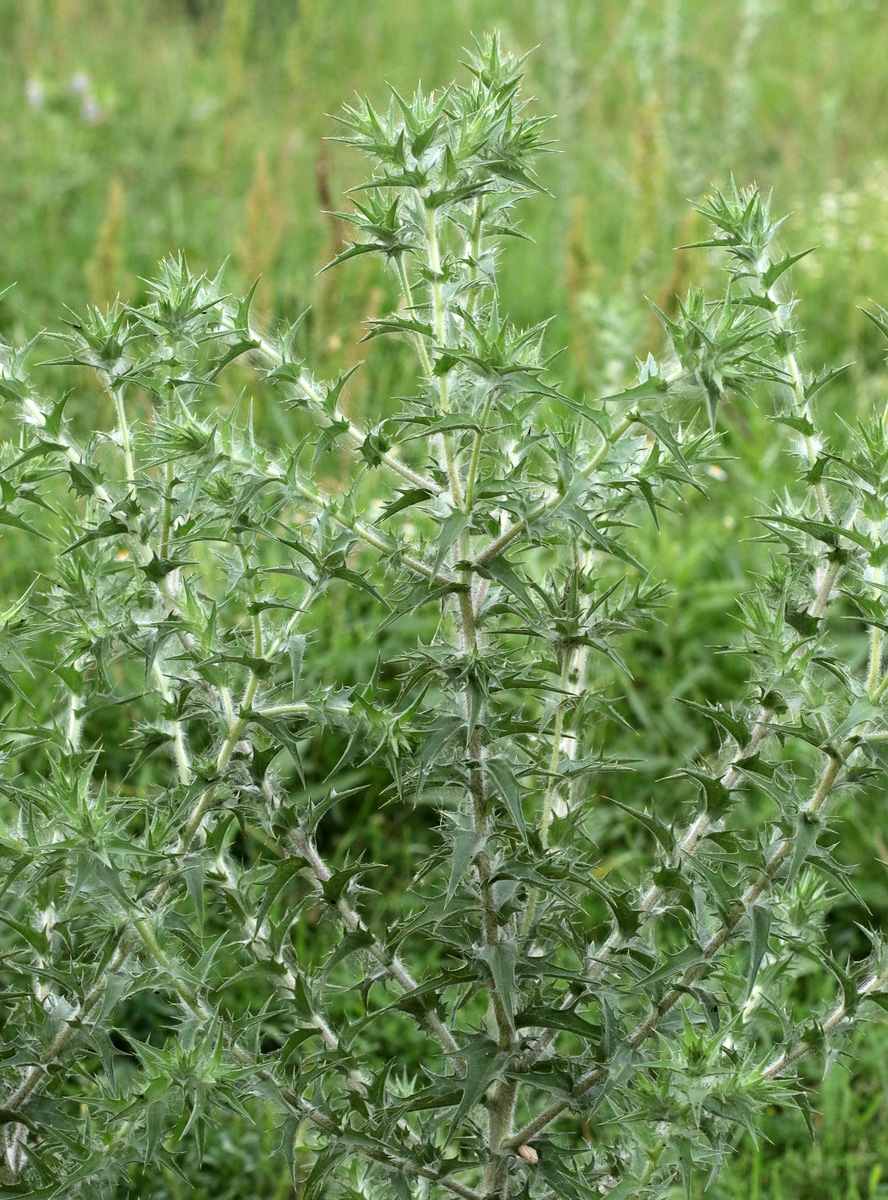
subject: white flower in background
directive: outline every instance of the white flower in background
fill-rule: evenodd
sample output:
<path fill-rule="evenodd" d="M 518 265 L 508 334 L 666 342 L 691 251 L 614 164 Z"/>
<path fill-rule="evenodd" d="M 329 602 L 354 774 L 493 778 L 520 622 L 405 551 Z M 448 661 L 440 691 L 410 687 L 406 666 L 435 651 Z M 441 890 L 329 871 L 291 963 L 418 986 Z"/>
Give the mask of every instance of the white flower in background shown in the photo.
<path fill-rule="evenodd" d="M 96 98 L 91 93 L 84 96 L 81 108 L 81 113 L 84 120 L 89 123 L 93 124 L 98 122 L 102 116 L 102 110 Z"/>
<path fill-rule="evenodd" d="M 36 110 L 44 107 L 46 99 L 45 89 L 40 79 L 35 76 L 30 76 L 25 84 L 25 94 L 28 105 Z"/>
<path fill-rule="evenodd" d="M 79 71 L 72 75 L 69 84 L 70 91 L 74 94 L 84 96 L 90 92 L 91 88 L 91 83 L 89 75 L 85 72 Z"/>

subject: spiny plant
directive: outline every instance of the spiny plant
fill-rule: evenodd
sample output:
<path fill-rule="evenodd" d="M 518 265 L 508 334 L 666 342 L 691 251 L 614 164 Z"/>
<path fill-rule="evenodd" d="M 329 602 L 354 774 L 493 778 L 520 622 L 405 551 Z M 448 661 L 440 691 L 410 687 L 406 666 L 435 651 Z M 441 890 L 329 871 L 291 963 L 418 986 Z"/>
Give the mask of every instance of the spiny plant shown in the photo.
<path fill-rule="evenodd" d="M 380 398 L 365 429 L 343 411 L 344 379 L 319 381 L 299 356 L 296 326 L 264 335 L 217 278 L 195 277 L 181 258 L 164 263 L 142 306 L 91 310 L 67 324 L 55 362 L 93 372 L 106 394 L 110 425 L 80 437 L 70 393 L 42 395 L 28 373 L 35 346 L 4 347 L 0 391 L 22 434 L 3 450 L 3 523 L 39 560 L 40 574 L 3 615 L 3 680 L 11 698 L 2 747 L 4 1196 L 113 1195 L 123 1172 L 145 1162 L 175 1179 L 187 1146 L 202 1148 L 214 1129 L 271 1113 L 300 1197 L 652 1198 L 711 1179 L 766 1105 L 808 1105 L 799 1066 L 807 1055 L 833 1062 L 857 1017 L 888 1000 L 888 956 L 873 929 L 869 956 L 853 963 L 831 952 L 822 925 L 831 890 L 855 885 L 836 857 L 832 814 L 884 771 L 888 731 L 884 661 L 888 435 L 885 411 L 871 414 L 834 446 L 819 428 L 814 402 L 837 371 L 807 372 L 786 274 L 800 256 L 778 249 L 780 224 L 757 189 L 727 188 L 698 206 L 729 269 L 717 299 L 695 289 L 663 322 L 669 349 L 641 363 L 637 382 L 601 400 L 571 397 L 549 382 L 542 326 L 516 330 L 506 318 L 496 272 L 520 202 L 540 191 L 533 169 L 546 129 L 520 96 L 522 65 L 490 37 L 469 55 L 467 84 L 344 110 L 341 138 L 375 163 L 348 219 L 356 239 L 336 260 L 377 255 L 401 293 L 395 312 L 372 322 L 367 336 L 406 340 L 419 362 L 412 395 Z M 607 798 L 607 781 L 634 764 L 615 748 L 625 636 L 648 628 L 667 597 L 639 560 L 632 529 L 703 488 L 720 451 L 725 401 L 740 395 L 768 402 L 797 469 L 794 487 L 755 515 L 771 564 L 739 607 L 749 702 L 694 707 L 722 739 L 717 752 L 673 765 L 687 799 L 669 818 L 646 788 L 633 805 Z M 330 814 L 347 803 L 356 765 L 370 763 L 388 778 L 387 798 L 436 806 L 438 829 L 389 928 L 378 917 L 386 866 L 330 846 Z M 377 613 L 380 665 L 357 683 L 330 676 L 317 612 Z M 274 450 L 260 443 L 246 402 L 223 405 L 223 375 L 294 411 L 302 439 Z M 602 806 L 649 838 L 649 854 L 610 870 L 593 836 Z M 832 1006 L 800 1012 L 798 983 L 812 963 L 836 984 Z M 320 485 L 327 452 L 352 464 L 341 488 Z M 334 768 L 317 776 L 317 746 L 333 747 Z"/>

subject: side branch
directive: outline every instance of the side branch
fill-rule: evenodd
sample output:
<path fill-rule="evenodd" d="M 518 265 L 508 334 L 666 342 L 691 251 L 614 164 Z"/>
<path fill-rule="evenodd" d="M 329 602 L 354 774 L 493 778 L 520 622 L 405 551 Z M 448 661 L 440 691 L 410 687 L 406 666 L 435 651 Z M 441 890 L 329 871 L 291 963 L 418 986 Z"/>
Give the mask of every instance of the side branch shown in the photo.
<path fill-rule="evenodd" d="M 728 790 L 734 787 L 741 777 L 740 763 L 756 753 L 767 734 L 775 713 L 773 708 L 763 707 L 757 715 L 749 739 L 732 760 L 720 778 L 720 785 Z M 705 811 L 697 816 L 675 848 L 671 864 L 692 853 L 703 839 L 718 828 L 719 823 L 712 820 Z M 601 977 L 612 955 L 627 944 L 628 938 L 616 927 L 594 955 L 590 955 L 588 978 L 592 983 Z M 840 572 L 839 562 L 833 560 L 825 571 L 807 611 L 810 616 L 820 618 L 825 612 Z M 549 1029 L 540 1034 L 521 1059 L 523 1069 L 528 1069 L 537 1061 L 557 1036 L 558 1030 Z M 666 888 L 653 883 L 645 892 L 639 904 L 638 915 L 643 923 L 650 917 L 666 894 Z M 579 997 L 572 992 L 561 1006 L 565 1010 L 574 1006 Z"/>
<path fill-rule="evenodd" d="M 758 879 L 746 889 L 737 905 L 701 950 L 700 958 L 683 973 L 680 979 L 661 999 L 652 1013 L 646 1018 L 629 1039 L 627 1045 L 630 1052 L 639 1049 L 659 1028 L 662 1020 L 704 971 L 742 920 L 749 906 L 755 902 L 774 878 L 795 845 L 795 834 L 803 821 L 815 818 L 834 790 L 843 767 L 858 747 L 853 735 L 831 759 L 823 772 L 813 795 L 800 811 L 796 829 L 793 834 L 781 839 L 769 857 Z M 534 1138 L 569 1107 L 570 1101 L 557 1101 L 549 1106 L 509 1140 L 509 1146 L 515 1148 Z M 583 1075 L 572 1089 L 571 1098 L 578 1099 L 608 1075 L 610 1064 L 602 1064 Z"/>
<path fill-rule="evenodd" d="M 302 391 L 312 416 L 323 428 L 335 421 L 343 425 L 343 436 L 352 448 L 359 449 L 367 439 L 367 434 L 337 406 L 332 417 L 325 411 L 323 399 L 314 383 L 304 371 L 299 376 L 297 385 Z M 380 456 L 385 466 L 415 487 L 422 488 L 434 494 L 441 493 L 444 489 L 434 481 L 409 467 L 388 450 Z M 268 339 L 264 338 L 252 327 L 244 331 L 253 343 L 257 352 L 276 365 L 282 365 L 283 356 Z M 227 323 L 232 332 L 235 327 L 229 315 Z"/>
<path fill-rule="evenodd" d="M 344 924 L 350 932 L 360 931 L 369 935 L 371 939 L 366 948 L 390 977 L 407 993 L 416 990 L 420 985 L 398 957 L 390 953 L 380 941 L 371 934 L 363 920 L 357 912 L 343 897 L 337 901 L 337 908 Z M 332 873 L 308 837 L 299 830 L 290 834 L 294 847 L 309 866 L 318 889 L 331 878 Z M 422 1018 L 447 1055 L 459 1056 L 462 1052 L 451 1032 L 435 1012 L 426 1009 Z M 460 1074 L 465 1074 L 465 1065 L 458 1056 L 455 1060 Z"/>

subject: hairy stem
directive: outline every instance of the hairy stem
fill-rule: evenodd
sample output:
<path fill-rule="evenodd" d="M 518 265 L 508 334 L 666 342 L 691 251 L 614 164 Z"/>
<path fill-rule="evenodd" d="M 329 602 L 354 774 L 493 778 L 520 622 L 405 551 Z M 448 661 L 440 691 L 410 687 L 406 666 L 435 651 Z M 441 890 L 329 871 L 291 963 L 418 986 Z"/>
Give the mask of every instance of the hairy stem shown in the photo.
<path fill-rule="evenodd" d="M 371 934 L 367 950 L 406 994 L 415 991 L 420 985 L 398 956 L 391 954 L 379 940 Z M 310 867 L 318 889 L 332 877 L 332 873 L 310 839 L 298 829 L 291 834 L 294 847 Z M 448 1056 L 457 1056 L 461 1054 L 460 1047 L 447 1027 L 432 1009 L 423 1011 L 423 1019 Z M 337 909 L 346 928 L 351 932 L 360 931 L 369 934 L 368 928 L 358 913 L 345 898 L 341 897 L 337 902 Z M 465 1069 L 462 1061 L 458 1056 L 455 1060 L 461 1075 Z"/>
<path fill-rule="evenodd" d="M 476 555 L 473 562 L 481 566 L 497 557 L 522 533 L 541 518 L 555 510 L 565 497 L 561 491 L 555 491 L 545 500 L 536 505 L 526 516 L 511 524 Z M 635 414 L 629 414 L 620 421 L 591 458 L 586 468 L 587 473 L 595 470 L 602 462 L 610 449 L 631 427 L 637 419 Z"/>
<path fill-rule="evenodd" d="M 313 381 L 303 372 L 299 378 L 298 385 L 307 400 L 311 414 L 324 428 L 334 422 L 344 424 L 343 436 L 353 448 L 359 449 L 367 439 L 367 434 L 337 406 L 333 415 L 329 414 L 324 405 L 324 401 Z M 415 487 L 422 488 L 434 494 L 443 491 L 437 483 L 409 467 L 390 451 L 386 451 L 380 457 L 387 468 Z M 272 343 L 251 328 L 245 331 L 259 353 L 277 366 L 284 361 L 281 354 Z M 236 328 L 229 317 L 229 328 Z"/>
<path fill-rule="evenodd" d="M 765 707 L 758 712 L 748 741 L 736 754 L 719 780 L 722 787 L 730 791 L 740 780 L 742 773 L 740 766 L 743 760 L 754 756 L 767 735 L 776 710 Z M 627 945 L 627 938 L 616 926 L 601 946 L 590 953 L 587 968 L 587 979 L 591 983 L 600 978 L 615 952 Z M 697 816 L 677 845 L 669 866 L 674 866 L 693 851 L 702 840 L 718 826 L 704 811 Z M 819 618 L 824 614 L 841 570 L 839 560 L 832 560 L 824 571 L 807 611 L 810 616 Z M 555 1028 L 542 1032 L 524 1054 L 521 1062 L 525 1068 L 532 1066 L 553 1042 L 559 1033 Z M 666 888 L 653 884 L 645 890 L 639 904 L 638 915 L 642 922 L 651 917 L 666 894 Z M 578 1002 L 579 997 L 572 992 L 563 1000 L 562 1009 L 569 1009 Z"/>
<path fill-rule="evenodd" d="M 67 1050 L 81 1027 L 102 999 L 109 980 L 122 969 L 139 944 L 140 934 L 131 927 L 121 935 L 115 950 L 103 972 L 71 1015 L 62 1024 L 38 1063 L 27 1071 L 21 1082 L 4 1103 L 11 1111 L 19 1111 L 46 1079 L 48 1066 L 59 1059 Z M 201 794 L 171 855 L 175 862 L 186 854 L 200 834 L 205 819 L 215 800 L 217 783 L 211 783 Z M 248 716 L 237 716 L 229 726 L 216 758 L 216 776 L 221 777 L 248 721 Z M 175 875 L 171 873 L 157 884 L 143 905 L 144 912 L 157 911 L 175 884 Z M 260 681 L 257 672 L 250 671 L 239 708 L 248 713 Z"/>
<path fill-rule="evenodd" d="M 573 655 L 565 649 L 561 656 L 561 668 L 559 682 L 559 695 L 556 711 L 547 781 L 539 824 L 540 842 L 544 852 L 548 844 L 549 829 L 556 787 L 557 769 L 562 750 L 562 737 L 564 717 L 564 702 Z M 534 886 L 529 893 L 521 927 L 520 944 L 525 945 L 532 929 L 535 911 L 539 896 L 538 889 Z"/>
<path fill-rule="evenodd" d="M 783 344 L 782 354 L 789 374 L 793 413 L 798 418 L 811 422 L 811 412 L 799 364 L 790 339 L 794 336 L 788 328 L 784 314 L 792 311 L 791 307 L 779 301 L 776 285 L 767 290 L 767 297 L 775 306 L 771 315 L 771 321 L 779 342 Z M 826 521 L 831 521 L 831 508 L 823 481 L 818 479 L 813 488 L 821 518 Z M 813 468 L 818 456 L 818 450 L 814 437 L 806 432 L 803 437 L 809 468 Z"/>
<path fill-rule="evenodd" d="M 857 739 L 852 736 L 828 762 L 809 801 L 800 810 L 798 823 L 792 834 L 782 839 L 771 853 L 758 878 L 744 892 L 737 905 L 701 949 L 701 958 L 683 973 L 678 983 L 665 994 L 654 1010 L 628 1039 L 627 1046 L 632 1051 L 639 1049 L 659 1028 L 662 1020 L 700 976 L 742 920 L 748 909 L 764 892 L 794 848 L 803 822 L 814 819 L 834 790 L 842 769 L 857 747 Z M 516 1147 L 533 1139 L 569 1107 L 569 1101 L 557 1101 L 546 1108 L 510 1139 L 510 1146 Z M 577 1100 L 604 1078 L 610 1069 L 609 1064 L 603 1064 L 582 1075 L 570 1093 Z"/>

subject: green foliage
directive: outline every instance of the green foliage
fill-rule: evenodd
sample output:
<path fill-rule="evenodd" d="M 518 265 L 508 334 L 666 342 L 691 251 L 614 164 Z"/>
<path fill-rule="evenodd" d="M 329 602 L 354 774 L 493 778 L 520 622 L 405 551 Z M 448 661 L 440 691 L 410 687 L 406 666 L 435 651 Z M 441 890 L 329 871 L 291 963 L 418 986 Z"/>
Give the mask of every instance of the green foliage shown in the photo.
<path fill-rule="evenodd" d="M 263 334 L 244 300 L 171 258 L 140 305 L 90 309 L 72 319 L 41 367 L 91 372 L 107 399 L 86 439 L 66 414 L 67 391 L 44 396 L 30 376 L 35 346 L 3 347 L 0 393 L 21 434 L 3 450 L 3 522 L 35 548 L 37 578 L 3 616 L 2 666 L 14 708 L 2 744 L 4 1055 L 5 1196 L 109 1194 L 153 1159 L 173 1182 L 219 1127 L 274 1117 L 275 1156 L 304 1196 L 661 1197 L 711 1179 L 774 1105 L 809 1107 L 799 1067 L 808 1055 L 832 1066 L 855 1022 L 888 1003 L 887 955 L 874 928 L 862 957 L 832 948 L 822 926 L 834 893 L 858 894 L 836 851 L 835 813 L 885 769 L 884 581 L 888 423 L 884 409 L 830 440 L 813 405 L 837 372 L 804 369 L 785 255 L 765 196 L 733 186 L 700 205 L 729 276 L 715 300 L 694 287 L 664 322 L 669 347 L 598 401 L 553 383 L 542 324 L 519 330 L 506 317 L 499 259 L 537 182 L 547 129 L 520 96 L 522 65 L 490 37 L 469 53 L 467 82 L 377 109 L 361 99 L 341 117 L 341 139 L 371 156 L 372 172 L 349 219 L 354 240 L 334 262 L 376 255 L 401 298 L 367 335 L 409 343 L 419 366 L 412 386 L 358 425 L 343 402 L 348 375 L 323 381 L 304 362 L 298 322 Z M 678 808 L 646 795 L 606 800 L 612 781 L 636 768 L 623 737 L 632 715 L 615 685 L 632 673 L 631 653 L 670 601 L 645 562 L 641 535 L 690 502 L 706 504 L 706 483 L 720 467 L 726 407 L 759 398 L 787 445 L 792 485 L 754 514 L 772 562 L 742 606 L 745 701 L 687 705 L 714 728 L 712 753 L 672 757 L 663 775 Z M 375 769 L 392 804 L 434 807 L 439 831 L 397 913 L 380 901 L 387 865 L 329 835 Z M 325 619 L 338 608 L 376 622 L 380 658 L 351 674 L 325 657 Z M 599 843 L 603 811 L 646 836 L 650 851 L 616 870 Z M 289 409 L 302 435 L 272 450 L 254 426 L 252 400 Z M 324 485 L 325 457 L 336 450 L 350 465 L 341 491 Z M 802 1003 L 810 972 L 828 976 L 831 1000 Z M 240 401 L 226 402 L 227 380 L 244 387 Z"/>

